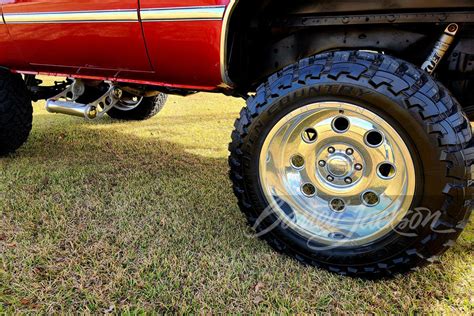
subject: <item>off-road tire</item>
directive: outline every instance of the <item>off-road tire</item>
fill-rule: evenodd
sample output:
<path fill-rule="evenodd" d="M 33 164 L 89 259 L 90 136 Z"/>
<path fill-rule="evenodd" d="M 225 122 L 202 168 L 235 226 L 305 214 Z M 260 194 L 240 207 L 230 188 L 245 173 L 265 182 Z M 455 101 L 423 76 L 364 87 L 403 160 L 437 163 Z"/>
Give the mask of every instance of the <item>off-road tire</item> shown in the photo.
<path fill-rule="evenodd" d="M 28 138 L 32 128 L 32 114 L 33 112 L 31 100 L 27 88 L 21 75 L 12 73 L 5 69 L 0 69 L 0 157 L 14 152 L 25 143 Z"/>
<path fill-rule="evenodd" d="M 133 121 L 140 121 L 149 119 L 153 117 L 159 113 L 163 108 L 167 100 L 168 94 L 161 93 L 154 97 L 144 98 L 138 107 L 128 111 L 124 111 L 116 108 L 112 108 L 107 114 L 113 119 Z"/>
<path fill-rule="evenodd" d="M 230 175 L 240 208 L 256 232 L 262 232 L 279 220 L 275 214 L 259 219 L 268 204 L 259 182 L 259 160 L 261 149 L 266 137 L 274 125 L 287 114 L 304 105 L 322 101 L 336 101 L 357 102 L 366 106 L 394 124 L 397 131 L 406 136 L 411 144 L 412 153 L 417 159 L 417 195 L 410 209 L 419 209 L 423 216 L 428 216 L 427 210 L 439 211 L 440 216 L 431 220 L 427 225 L 400 228 L 400 233 L 393 231 L 370 244 L 352 247 L 313 251 L 305 238 L 281 224 L 261 237 L 274 249 L 295 259 L 304 264 L 322 267 L 338 274 L 372 278 L 378 278 L 408 271 L 435 261 L 454 243 L 468 222 L 473 206 L 473 189 L 470 183 L 473 176 L 474 146 L 470 124 L 460 106 L 447 89 L 429 75 L 410 63 L 387 55 L 357 51 L 345 51 L 320 54 L 304 59 L 270 76 L 266 82 L 259 86 L 255 96 L 250 97 L 235 125 L 230 146 Z M 407 213 L 405 220 L 411 222 L 416 213 Z"/>

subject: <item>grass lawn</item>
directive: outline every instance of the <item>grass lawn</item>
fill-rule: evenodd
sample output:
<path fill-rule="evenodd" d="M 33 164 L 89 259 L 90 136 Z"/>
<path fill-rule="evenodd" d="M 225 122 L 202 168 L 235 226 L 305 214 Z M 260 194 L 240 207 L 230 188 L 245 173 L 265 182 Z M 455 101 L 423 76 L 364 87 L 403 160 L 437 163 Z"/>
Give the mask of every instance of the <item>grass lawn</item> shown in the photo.
<path fill-rule="evenodd" d="M 149 121 L 132 123 L 115 122 L 110 119 L 91 123 L 72 117 L 47 114 L 42 103 L 35 104 L 34 128 L 30 140 L 17 154 L 0 160 L 0 312 L 68 312 L 79 311 L 95 313 L 125 311 L 263 313 L 314 313 L 319 312 L 342 313 L 427 312 L 474 313 L 474 232 L 472 223 L 466 230 L 455 247 L 442 257 L 441 263 L 392 280 L 376 282 L 340 277 L 319 269 L 305 267 L 271 250 L 265 243 L 250 237 L 250 230 L 238 209 L 227 175 L 227 146 L 234 121 L 244 101 L 211 94 L 199 94 L 187 98 L 171 97 L 162 113 Z"/>

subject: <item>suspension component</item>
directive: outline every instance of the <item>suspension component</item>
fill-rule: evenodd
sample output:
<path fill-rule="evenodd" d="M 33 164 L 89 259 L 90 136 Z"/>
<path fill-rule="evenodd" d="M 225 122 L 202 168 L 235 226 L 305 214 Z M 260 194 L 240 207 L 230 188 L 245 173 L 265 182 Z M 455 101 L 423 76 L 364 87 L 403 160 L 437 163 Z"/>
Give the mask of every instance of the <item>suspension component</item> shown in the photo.
<path fill-rule="evenodd" d="M 451 23 L 445 30 L 443 34 L 435 45 L 431 53 L 427 59 L 422 66 L 422 69 L 429 73 L 429 74 L 433 74 L 437 67 L 448 50 L 453 42 L 458 31 L 460 27 L 455 23 Z"/>

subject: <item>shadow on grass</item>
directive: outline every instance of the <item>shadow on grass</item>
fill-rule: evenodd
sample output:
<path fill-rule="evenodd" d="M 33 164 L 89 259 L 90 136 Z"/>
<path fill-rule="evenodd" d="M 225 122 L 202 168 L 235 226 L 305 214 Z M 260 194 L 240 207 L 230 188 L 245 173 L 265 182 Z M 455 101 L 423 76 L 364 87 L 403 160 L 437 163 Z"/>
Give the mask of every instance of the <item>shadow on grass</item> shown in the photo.
<path fill-rule="evenodd" d="M 465 307 L 463 300 L 469 288 L 461 287 L 465 262 L 470 261 L 467 246 L 458 246 L 438 265 L 393 280 L 374 282 L 339 277 L 321 270 L 301 266 L 292 260 L 278 255 L 261 242 L 247 237 L 249 230 L 237 207 L 227 175 L 227 162 L 225 158 L 208 158 L 188 153 L 184 147 L 167 141 L 157 136 L 144 138 L 122 133 L 125 123 L 108 120 L 100 123 L 104 129 L 71 117 L 59 121 L 48 115 L 35 115 L 35 131 L 28 144 L 14 156 L 2 160 L 2 233 L 0 240 L 1 259 L 4 271 L 0 270 L 0 311 L 17 309 L 46 311 L 77 310 L 100 312 L 111 308 L 156 311 L 195 311 L 212 309 L 230 312 L 278 311 L 283 312 L 340 312 L 429 311 L 435 306 L 453 306 L 459 310 Z M 165 124 L 173 124 L 171 119 Z"/>

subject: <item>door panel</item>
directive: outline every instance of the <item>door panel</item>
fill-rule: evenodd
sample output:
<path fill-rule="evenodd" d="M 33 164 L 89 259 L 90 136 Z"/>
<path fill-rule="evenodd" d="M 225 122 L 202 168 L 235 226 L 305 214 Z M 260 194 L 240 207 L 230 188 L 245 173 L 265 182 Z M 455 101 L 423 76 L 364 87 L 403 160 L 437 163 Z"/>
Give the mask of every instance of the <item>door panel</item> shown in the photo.
<path fill-rule="evenodd" d="M 140 23 L 138 19 L 138 0 L 83 0 L 79 1 L 63 0 L 0 0 L 3 4 L 4 17 L 9 31 L 25 59 L 31 63 L 34 68 L 40 71 L 49 71 L 53 68 L 61 72 L 73 70 L 83 72 L 89 69 L 101 69 L 101 74 L 110 75 L 122 70 L 147 72 L 152 70 L 146 50 Z"/>
<path fill-rule="evenodd" d="M 222 82 L 220 66 L 220 50 L 222 23 L 224 12 L 229 0 L 140 0 L 142 23 L 149 55 L 155 71 L 157 80 L 180 85 L 199 86 L 202 90 L 202 86 L 215 87 Z"/>

